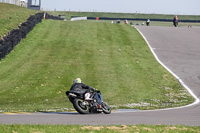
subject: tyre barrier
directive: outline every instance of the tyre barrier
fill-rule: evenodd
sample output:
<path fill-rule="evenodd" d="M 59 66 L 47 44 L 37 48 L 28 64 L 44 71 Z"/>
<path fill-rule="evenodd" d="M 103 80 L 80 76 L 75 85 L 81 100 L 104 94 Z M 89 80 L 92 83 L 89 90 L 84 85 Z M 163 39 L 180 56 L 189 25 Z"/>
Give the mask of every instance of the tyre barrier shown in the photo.
<path fill-rule="evenodd" d="M 43 19 L 44 13 L 38 13 L 34 15 L 32 15 L 24 22 L 16 29 L 11 30 L 9 33 L 2 38 L 0 40 L 0 60 L 2 59 L 13 50 L 14 47 L 24 38 L 25 38 L 28 33 L 33 30 L 33 28 L 37 25 L 35 24 L 41 23 L 42 19 Z M 46 13 L 46 19 L 63 20 L 65 19 L 59 17 L 50 15 Z"/>

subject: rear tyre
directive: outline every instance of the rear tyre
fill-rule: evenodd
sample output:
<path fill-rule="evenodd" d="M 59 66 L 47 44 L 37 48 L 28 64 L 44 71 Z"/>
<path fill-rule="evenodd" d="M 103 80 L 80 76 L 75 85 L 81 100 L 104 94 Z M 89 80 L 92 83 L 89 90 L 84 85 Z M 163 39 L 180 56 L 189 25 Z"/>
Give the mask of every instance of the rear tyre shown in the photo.
<path fill-rule="evenodd" d="M 106 102 L 102 102 L 101 107 L 102 105 L 102 109 L 105 114 L 110 114 L 111 113 L 111 109 L 110 108 Z"/>
<path fill-rule="evenodd" d="M 89 113 L 89 109 L 88 105 L 85 105 L 83 104 L 84 100 L 78 99 L 74 99 L 73 104 L 74 107 L 78 113 L 83 114 L 88 114 Z"/>

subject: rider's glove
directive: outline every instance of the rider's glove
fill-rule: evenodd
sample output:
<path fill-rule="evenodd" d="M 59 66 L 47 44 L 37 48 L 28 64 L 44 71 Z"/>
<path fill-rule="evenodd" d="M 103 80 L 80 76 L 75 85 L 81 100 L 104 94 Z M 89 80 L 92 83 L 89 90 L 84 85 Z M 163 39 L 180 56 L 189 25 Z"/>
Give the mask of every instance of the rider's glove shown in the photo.
<path fill-rule="evenodd" d="M 95 88 L 90 88 L 89 90 L 90 92 L 94 92 L 95 90 Z"/>

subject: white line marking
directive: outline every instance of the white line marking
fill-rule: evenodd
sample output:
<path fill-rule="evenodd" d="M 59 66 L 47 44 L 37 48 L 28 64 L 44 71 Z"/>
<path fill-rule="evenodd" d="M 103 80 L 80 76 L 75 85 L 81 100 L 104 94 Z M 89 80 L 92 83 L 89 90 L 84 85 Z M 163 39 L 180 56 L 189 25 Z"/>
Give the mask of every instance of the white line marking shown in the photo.
<path fill-rule="evenodd" d="M 194 94 L 190 88 L 186 85 L 185 84 L 180 78 L 181 77 L 179 77 L 174 73 L 166 66 L 160 61 L 158 57 L 153 50 L 153 49 L 150 44 L 147 40 L 146 38 L 138 28 L 134 26 L 132 27 L 135 27 L 137 30 L 142 36 L 146 42 L 151 51 L 158 62 L 177 79 L 186 90 L 187 88 L 187 90 L 195 99 L 196 100 L 192 103 L 191 104 L 180 107 L 170 108 L 162 109 L 150 110 L 138 111 L 140 112 L 153 111 L 168 110 L 175 109 L 179 109 L 189 107 L 200 103 L 200 99 Z"/>

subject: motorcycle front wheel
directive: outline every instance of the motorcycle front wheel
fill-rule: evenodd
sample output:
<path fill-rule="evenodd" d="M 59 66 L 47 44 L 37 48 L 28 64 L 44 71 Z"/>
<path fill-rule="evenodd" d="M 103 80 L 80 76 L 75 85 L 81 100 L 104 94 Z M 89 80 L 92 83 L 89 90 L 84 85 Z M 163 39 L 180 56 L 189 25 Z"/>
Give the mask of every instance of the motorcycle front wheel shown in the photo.
<path fill-rule="evenodd" d="M 105 114 L 110 114 L 111 113 L 111 109 L 110 108 L 106 102 L 102 102 L 101 107 L 102 105 L 102 109 Z"/>
<path fill-rule="evenodd" d="M 84 104 L 84 100 L 78 99 L 74 99 L 73 104 L 74 107 L 78 113 L 83 114 L 88 114 L 89 113 L 89 109 L 88 105 L 86 105 Z"/>

